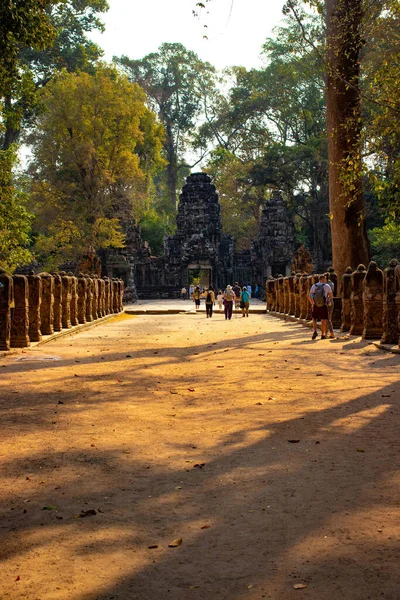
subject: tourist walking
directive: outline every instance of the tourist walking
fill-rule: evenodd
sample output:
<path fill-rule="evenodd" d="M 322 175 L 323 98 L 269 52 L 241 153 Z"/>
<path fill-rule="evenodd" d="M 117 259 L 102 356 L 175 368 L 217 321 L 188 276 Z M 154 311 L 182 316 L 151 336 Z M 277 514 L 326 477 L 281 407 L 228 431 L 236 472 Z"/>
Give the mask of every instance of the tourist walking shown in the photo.
<path fill-rule="evenodd" d="M 242 316 L 244 317 L 249 316 L 249 310 L 250 298 L 247 287 L 243 285 L 243 287 L 240 294 L 240 307 L 242 310 Z"/>
<path fill-rule="evenodd" d="M 215 296 L 214 291 L 212 286 L 211 286 L 207 289 L 205 302 L 206 308 L 206 314 L 207 318 L 211 318 L 213 313 L 213 307 L 215 303 Z"/>
<path fill-rule="evenodd" d="M 245 287 L 247 287 L 248 295 L 249 293 L 249 298 L 253 297 L 252 296 L 252 287 L 250 284 Z"/>
<path fill-rule="evenodd" d="M 329 331 L 329 337 L 332 339 L 336 338 L 335 337 L 332 320 L 333 316 L 334 306 L 334 282 L 331 281 L 329 272 L 326 273 L 327 285 L 331 287 L 332 293 L 332 295 L 330 303 L 328 303 L 328 314 L 327 327 Z"/>
<path fill-rule="evenodd" d="M 182 300 L 185 300 L 186 298 L 187 291 L 185 287 L 184 286 L 181 290 L 181 296 Z"/>
<path fill-rule="evenodd" d="M 197 312 L 198 311 L 200 306 L 200 297 L 201 293 L 199 285 L 194 288 L 193 295 L 193 299 L 195 304 L 195 308 Z"/>
<path fill-rule="evenodd" d="M 223 294 L 222 290 L 219 290 L 217 296 L 217 301 L 220 313 L 222 311 L 223 305 Z"/>
<path fill-rule="evenodd" d="M 241 289 L 237 281 L 232 288 L 235 295 L 235 309 L 239 309 L 240 303 L 240 299 Z"/>
<path fill-rule="evenodd" d="M 233 305 L 235 297 L 233 290 L 231 285 L 228 285 L 223 295 L 224 302 L 224 306 L 225 320 L 229 319 L 230 321 L 232 317 Z"/>
<path fill-rule="evenodd" d="M 192 284 L 190 284 L 189 289 L 189 297 L 192 301 L 193 299 L 194 285 Z"/>
<path fill-rule="evenodd" d="M 321 339 L 326 339 L 327 335 L 328 307 L 332 300 L 332 296 L 333 296 L 331 287 L 327 283 L 326 275 L 319 275 L 319 282 L 313 285 L 310 290 L 308 298 L 312 306 L 312 317 L 313 329 L 312 340 L 316 339 L 317 335 L 317 321 L 321 320 Z"/>

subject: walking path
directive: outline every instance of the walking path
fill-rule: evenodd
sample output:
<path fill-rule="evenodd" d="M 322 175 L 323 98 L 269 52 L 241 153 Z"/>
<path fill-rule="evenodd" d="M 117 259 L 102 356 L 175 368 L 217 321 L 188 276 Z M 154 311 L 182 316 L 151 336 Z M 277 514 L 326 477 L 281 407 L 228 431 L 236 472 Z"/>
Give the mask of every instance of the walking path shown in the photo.
<path fill-rule="evenodd" d="M 191 313 L 195 314 L 195 308 L 194 301 L 188 300 L 167 300 L 140 300 L 133 304 L 125 306 L 125 311 L 129 314 L 168 314 Z M 266 313 L 266 303 L 256 299 L 251 299 L 251 309 L 253 313 Z M 205 300 L 202 298 L 199 310 L 200 312 L 205 313 Z M 218 305 L 217 304 L 214 308 L 214 312 L 219 313 Z M 241 314 L 242 310 L 238 309 L 234 312 Z"/>
<path fill-rule="evenodd" d="M 399 440 L 400 356 L 383 352 L 357 338 L 311 341 L 309 329 L 265 314 L 236 315 L 228 322 L 219 314 L 208 320 L 204 314 L 122 315 L 94 328 L 0 359 L 1 475 L 0 498 L 0 599 L 7 600 L 272 600 L 397 600 L 400 596 Z"/>

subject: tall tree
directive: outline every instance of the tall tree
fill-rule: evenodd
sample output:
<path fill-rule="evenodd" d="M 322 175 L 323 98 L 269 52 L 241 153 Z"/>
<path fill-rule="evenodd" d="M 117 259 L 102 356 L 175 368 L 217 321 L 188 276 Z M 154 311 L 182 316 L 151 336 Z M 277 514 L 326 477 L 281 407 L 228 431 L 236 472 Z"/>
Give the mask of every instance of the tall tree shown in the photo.
<path fill-rule="evenodd" d="M 169 211 L 174 213 L 176 208 L 176 198 L 179 176 L 179 172 L 187 167 L 187 163 L 183 157 L 187 144 L 187 139 L 195 129 L 197 120 L 203 109 L 203 100 L 209 90 L 213 88 L 214 69 L 211 65 L 200 60 L 195 53 L 186 49 L 181 43 L 163 43 L 157 53 L 152 53 L 139 60 L 133 60 L 125 56 L 113 59 L 120 66 L 132 81 L 136 82 L 145 90 L 153 108 L 164 126 L 166 135 L 164 145 L 165 157 L 168 163 L 166 168 L 167 190 L 169 202 Z"/>
<path fill-rule="evenodd" d="M 360 263 L 368 263 L 370 255 L 369 244 L 366 227 L 361 155 L 362 151 L 361 130 L 360 57 L 363 44 L 362 32 L 363 0 L 326 0 L 327 52 L 326 90 L 329 173 L 329 189 L 332 241 L 333 265 L 339 275 L 343 274 L 347 266 L 355 267 Z"/>
<path fill-rule="evenodd" d="M 153 113 L 145 106 L 146 97 L 144 91 L 136 84 L 131 83 L 113 67 L 100 64 L 93 75 L 85 73 L 73 74 L 63 72 L 48 84 L 42 93 L 45 110 L 32 137 L 35 160 L 31 170 L 34 179 L 32 201 L 37 220 L 34 225 L 38 250 L 53 267 L 63 260 L 76 260 L 83 255 L 92 256 L 98 249 L 112 246 L 121 248 L 124 242 L 117 217 L 123 212 L 125 216 L 132 216 L 139 197 L 145 200 L 151 172 L 164 164 L 161 157 L 163 129 Z"/>

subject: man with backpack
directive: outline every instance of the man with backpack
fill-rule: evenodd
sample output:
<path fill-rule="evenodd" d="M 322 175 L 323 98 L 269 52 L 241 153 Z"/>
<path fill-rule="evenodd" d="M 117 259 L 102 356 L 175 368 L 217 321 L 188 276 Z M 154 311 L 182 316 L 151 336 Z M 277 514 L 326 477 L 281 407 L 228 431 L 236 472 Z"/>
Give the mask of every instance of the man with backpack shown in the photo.
<path fill-rule="evenodd" d="M 206 294 L 205 304 L 206 308 L 206 312 L 207 318 L 211 318 L 213 313 L 213 307 L 215 303 L 215 294 L 213 289 L 214 288 L 210 286 L 207 291 Z"/>
<path fill-rule="evenodd" d="M 240 307 L 242 310 L 242 316 L 244 317 L 249 316 L 249 310 L 250 296 L 249 294 L 246 286 L 243 286 L 240 296 Z"/>
<path fill-rule="evenodd" d="M 315 340 L 318 334 L 317 331 L 317 321 L 321 319 L 321 339 L 326 339 L 327 335 L 328 307 L 332 300 L 333 295 L 331 287 L 327 283 L 326 275 L 320 275 L 318 283 L 315 284 L 311 287 L 309 295 L 309 300 L 312 305 L 312 312 L 313 332 L 312 339 Z"/>

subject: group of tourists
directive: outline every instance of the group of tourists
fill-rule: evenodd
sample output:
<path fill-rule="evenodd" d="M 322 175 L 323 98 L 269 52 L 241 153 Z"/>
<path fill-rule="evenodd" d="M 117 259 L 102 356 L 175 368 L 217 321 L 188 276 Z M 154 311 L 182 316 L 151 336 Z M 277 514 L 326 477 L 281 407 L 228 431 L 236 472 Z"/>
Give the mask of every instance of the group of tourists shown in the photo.
<path fill-rule="evenodd" d="M 241 309 L 243 317 L 249 317 L 249 310 L 251 294 L 251 285 L 240 287 L 236 281 L 234 287 L 227 285 L 224 291 L 220 290 L 215 294 L 214 288 L 210 285 L 203 293 L 199 285 L 194 287 L 192 297 L 195 304 L 196 312 L 200 307 L 200 302 L 202 295 L 205 297 L 206 314 L 207 318 L 212 318 L 214 306 L 218 303 L 219 312 L 224 311 L 225 319 L 228 320 L 232 319 L 233 308 Z"/>

